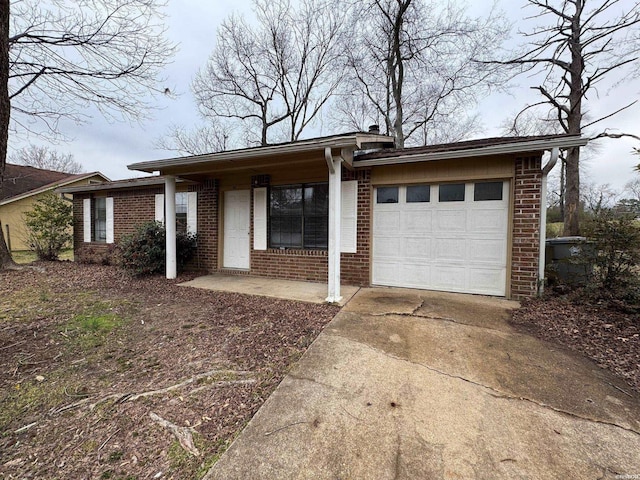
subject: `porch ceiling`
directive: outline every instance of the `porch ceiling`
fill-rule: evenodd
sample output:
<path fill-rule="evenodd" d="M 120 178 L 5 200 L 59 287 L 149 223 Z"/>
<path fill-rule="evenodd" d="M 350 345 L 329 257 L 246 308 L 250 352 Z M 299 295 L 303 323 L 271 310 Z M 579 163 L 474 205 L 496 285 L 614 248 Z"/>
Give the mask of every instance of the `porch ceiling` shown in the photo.
<path fill-rule="evenodd" d="M 141 162 L 128 165 L 129 169 L 151 173 L 158 172 L 162 175 L 172 175 L 219 172 L 237 169 L 247 169 L 278 165 L 285 165 L 312 160 L 316 157 L 322 159 L 326 147 L 331 148 L 333 155 L 350 156 L 355 149 L 387 147 L 393 145 L 393 138 L 385 135 L 365 133 L 354 133 L 350 134 L 304 140 L 288 143 L 221 152 L 202 155 Z"/>

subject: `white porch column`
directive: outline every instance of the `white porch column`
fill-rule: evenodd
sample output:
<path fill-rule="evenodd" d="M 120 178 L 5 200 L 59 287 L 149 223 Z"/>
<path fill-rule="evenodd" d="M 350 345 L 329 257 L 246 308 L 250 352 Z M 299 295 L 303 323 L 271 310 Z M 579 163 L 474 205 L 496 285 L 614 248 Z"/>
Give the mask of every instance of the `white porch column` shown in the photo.
<path fill-rule="evenodd" d="M 172 176 L 165 176 L 165 218 L 166 240 L 166 279 L 175 279 L 177 275 L 176 235 L 176 205 L 175 201 L 176 185 L 176 179 Z"/>
<path fill-rule="evenodd" d="M 339 302 L 342 298 L 340 294 L 340 251 L 341 241 L 340 237 L 341 231 L 341 158 L 333 158 L 330 148 L 325 148 L 325 157 L 329 171 L 329 214 L 328 225 L 329 229 L 328 236 L 328 296 L 325 300 L 330 303 Z"/>

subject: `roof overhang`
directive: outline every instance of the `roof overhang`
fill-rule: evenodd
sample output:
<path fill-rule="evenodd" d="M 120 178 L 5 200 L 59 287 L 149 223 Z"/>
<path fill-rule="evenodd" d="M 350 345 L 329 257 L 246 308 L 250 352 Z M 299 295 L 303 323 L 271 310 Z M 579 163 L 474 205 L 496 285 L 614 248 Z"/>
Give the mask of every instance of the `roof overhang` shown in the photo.
<path fill-rule="evenodd" d="M 356 157 L 353 162 L 353 167 L 365 167 L 442 160 L 476 157 L 520 154 L 549 151 L 555 148 L 564 149 L 585 146 L 589 139 L 578 136 L 568 136 L 564 135 L 553 138 L 538 139 L 527 141 L 517 141 L 493 145 L 485 145 L 432 152 L 411 153 L 411 149 L 394 153 L 387 156 L 360 160 Z"/>
<path fill-rule="evenodd" d="M 165 182 L 165 177 L 154 176 L 152 177 L 147 177 L 132 179 L 107 182 L 102 184 L 84 185 L 57 189 L 58 192 L 70 194 L 79 193 L 85 193 L 105 191 L 123 190 L 150 187 L 159 186 L 164 186 Z M 183 183 L 188 184 L 193 183 L 182 179 L 177 179 L 177 183 Z"/>
<path fill-rule="evenodd" d="M 393 137 L 385 135 L 366 133 L 349 134 L 305 140 L 288 143 L 258 147 L 227 151 L 209 154 L 141 162 L 128 165 L 128 169 L 151 173 L 156 172 L 163 174 L 176 169 L 182 170 L 191 167 L 200 171 L 209 167 L 222 167 L 226 164 L 236 166 L 242 163 L 248 165 L 252 162 L 299 154 L 312 154 L 317 152 L 320 158 L 324 158 L 325 147 L 331 148 L 335 155 L 341 155 L 349 164 L 352 159 L 353 151 L 365 148 L 380 148 L 393 144 Z"/>
<path fill-rule="evenodd" d="M 99 172 L 92 172 L 85 174 L 79 174 L 75 175 L 71 178 L 51 183 L 30 191 L 0 201 L 0 206 L 1 206 L 49 191 L 53 191 L 61 193 L 67 193 L 65 188 L 61 188 L 66 185 L 89 179 L 95 176 L 100 176 L 104 181 L 109 182 L 109 178 Z M 77 188 L 75 187 L 67 187 L 70 188 Z"/>

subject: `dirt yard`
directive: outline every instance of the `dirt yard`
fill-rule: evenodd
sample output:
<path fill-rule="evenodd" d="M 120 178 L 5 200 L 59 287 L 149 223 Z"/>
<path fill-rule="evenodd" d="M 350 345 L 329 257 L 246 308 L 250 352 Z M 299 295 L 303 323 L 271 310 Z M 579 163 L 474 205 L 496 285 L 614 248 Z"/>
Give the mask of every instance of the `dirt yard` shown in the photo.
<path fill-rule="evenodd" d="M 334 307 L 178 287 L 174 284 L 191 278 L 183 277 L 174 282 L 159 278 L 133 279 L 114 267 L 92 266 L 64 262 L 39 264 L 43 271 L 0 272 L 0 478 L 77 479 L 199 479 L 218 458 L 338 309 Z"/>
<path fill-rule="evenodd" d="M 628 313 L 604 304 L 592 304 L 581 301 L 579 296 L 575 298 L 559 295 L 552 295 L 525 301 L 521 308 L 513 312 L 512 323 L 528 333 L 548 341 L 559 343 L 596 361 L 599 366 L 610 370 L 627 381 L 630 387 L 640 392 L 640 315 L 636 313 Z"/>

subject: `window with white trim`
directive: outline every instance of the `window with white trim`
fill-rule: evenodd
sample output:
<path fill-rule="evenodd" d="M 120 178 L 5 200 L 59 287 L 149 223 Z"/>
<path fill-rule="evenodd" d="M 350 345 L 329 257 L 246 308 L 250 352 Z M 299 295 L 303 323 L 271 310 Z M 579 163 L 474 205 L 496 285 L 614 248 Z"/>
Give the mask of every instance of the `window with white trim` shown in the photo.
<path fill-rule="evenodd" d="M 328 183 L 318 183 L 271 187 L 269 202 L 269 247 L 276 248 L 328 249 L 328 208 L 329 204 Z"/>
<path fill-rule="evenodd" d="M 99 198 L 94 198 L 94 241 L 97 242 L 106 243 L 106 197 Z"/>

